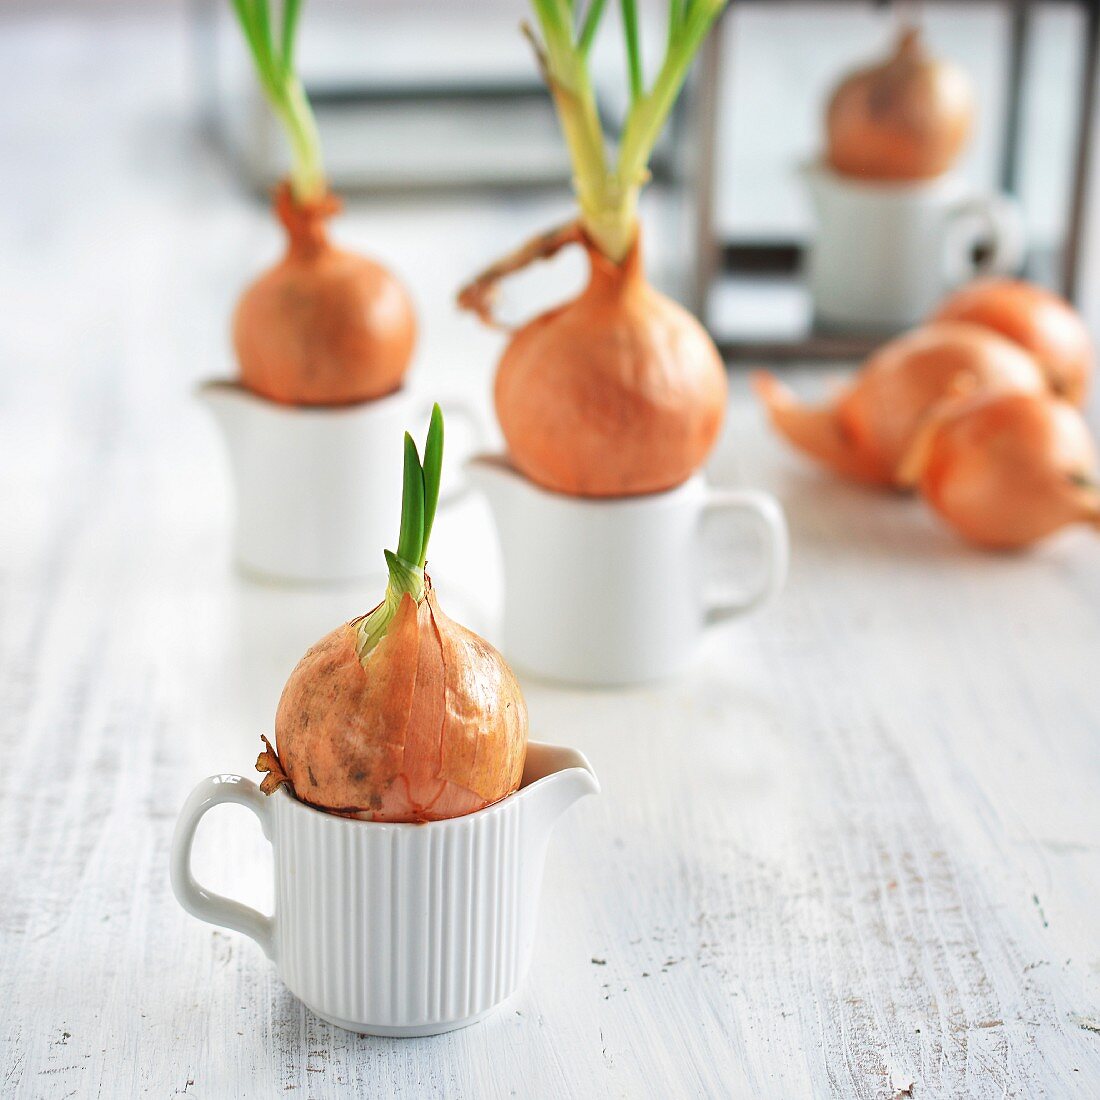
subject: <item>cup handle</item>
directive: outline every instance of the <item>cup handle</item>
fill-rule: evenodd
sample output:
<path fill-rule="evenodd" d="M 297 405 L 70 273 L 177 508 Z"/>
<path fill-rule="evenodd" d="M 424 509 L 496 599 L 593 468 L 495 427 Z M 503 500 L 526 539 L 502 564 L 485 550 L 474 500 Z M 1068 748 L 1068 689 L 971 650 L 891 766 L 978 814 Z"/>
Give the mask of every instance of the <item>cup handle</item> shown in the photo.
<path fill-rule="evenodd" d="M 236 775 L 224 774 L 204 779 L 192 790 L 179 815 L 172 840 L 170 859 L 171 884 L 177 900 L 186 911 L 203 921 L 244 933 L 256 941 L 268 957 L 274 959 L 274 920 L 242 903 L 209 891 L 197 882 L 191 871 L 191 854 L 195 832 L 201 819 L 208 810 L 221 803 L 235 803 L 250 809 L 258 818 L 266 838 L 270 841 L 270 800 L 252 781 Z"/>
<path fill-rule="evenodd" d="M 464 471 L 465 460 L 484 449 L 487 435 L 482 417 L 473 407 L 463 402 L 448 399 L 439 403 L 445 412 L 448 426 L 457 422 L 465 427 L 470 439 L 470 446 L 456 462 L 447 462 L 448 468 Z M 471 494 L 472 487 L 464 472 L 458 482 L 441 490 L 439 504 L 444 507 L 452 506 Z M 432 410 L 429 403 L 418 418 L 418 422 L 427 419 Z"/>
<path fill-rule="evenodd" d="M 1009 197 L 1001 195 L 987 195 L 966 199 L 948 208 L 944 241 L 944 273 L 949 286 L 959 285 L 977 276 L 1010 274 L 1018 270 L 1026 252 L 1026 240 L 1022 214 L 1018 203 Z M 976 263 L 973 256 L 975 246 L 983 243 L 989 244 L 989 254 Z"/>
<path fill-rule="evenodd" d="M 776 499 L 769 494 L 754 490 L 731 490 L 711 489 L 704 507 L 701 521 L 705 538 L 705 528 L 722 517 L 735 514 L 749 517 L 761 534 L 767 563 L 760 583 L 755 590 L 737 596 L 708 599 L 705 620 L 708 625 L 720 623 L 740 616 L 770 601 L 781 591 L 786 579 L 789 559 L 789 535 L 784 513 Z"/>

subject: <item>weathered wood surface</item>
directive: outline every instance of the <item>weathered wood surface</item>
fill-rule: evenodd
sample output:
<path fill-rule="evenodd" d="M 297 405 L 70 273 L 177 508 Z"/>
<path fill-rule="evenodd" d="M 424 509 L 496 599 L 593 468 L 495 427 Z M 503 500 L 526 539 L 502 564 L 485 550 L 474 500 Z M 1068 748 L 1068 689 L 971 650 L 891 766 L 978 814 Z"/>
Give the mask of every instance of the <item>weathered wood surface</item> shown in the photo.
<path fill-rule="evenodd" d="M 47 37 L 39 24 L 9 24 L 0 38 L 0 59 L 22 101 L 0 113 L 7 185 L 0 215 L 0 354 L 0 761 L 0 1094 L 7 1096 L 449 1096 L 1095 1096 L 1100 1090 L 1100 558 L 1095 538 L 1075 532 L 1026 557 L 991 557 L 963 549 L 912 502 L 877 497 L 828 482 L 772 441 L 738 379 L 714 480 L 769 488 L 785 501 L 795 541 L 791 580 L 781 603 L 758 618 L 713 632 L 688 678 L 642 690 L 583 694 L 526 683 L 535 730 L 588 752 L 605 788 L 563 820 L 550 847 L 536 960 L 523 992 L 493 1019 L 448 1037 L 411 1041 L 365 1039 L 337 1031 L 302 1010 L 252 943 L 185 917 L 168 890 L 167 846 L 175 813 L 192 782 L 213 771 L 249 771 L 288 667 L 320 632 L 370 605 L 375 588 L 283 589 L 245 582 L 228 567 L 229 503 L 218 439 L 189 394 L 196 380 L 226 369 L 225 317 L 236 290 L 276 244 L 268 219 L 241 199 L 187 131 L 182 72 L 144 26 L 103 25 L 91 67 L 86 27 Z M 362 208 L 343 220 L 341 234 L 393 262 L 415 288 L 426 322 L 417 383 L 429 392 L 487 394 L 496 339 L 450 311 L 449 292 L 475 266 L 561 213 L 560 202 Z M 467 503 L 439 517 L 435 580 L 452 613 L 491 632 L 498 595 L 497 562 L 481 504 Z M 214 812 L 201 832 L 196 867 L 208 885 L 262 904 L 269 893 L 269 854 L 244 811 Z"/>

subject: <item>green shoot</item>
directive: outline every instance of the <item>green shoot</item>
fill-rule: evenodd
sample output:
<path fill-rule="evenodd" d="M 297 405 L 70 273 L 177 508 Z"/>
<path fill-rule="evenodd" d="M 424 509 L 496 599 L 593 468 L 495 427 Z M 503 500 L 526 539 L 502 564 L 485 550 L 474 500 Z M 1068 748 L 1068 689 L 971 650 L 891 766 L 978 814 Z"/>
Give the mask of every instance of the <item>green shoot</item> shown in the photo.
<path fill-rule="evenodd" d="M 301 0 L 282 0 L 277 38 L 274 33 L 271 0 L 231 0 L 253 59 L 261 88 L 287 136 L 291 153 L 291 189 L 298 202 L 308 202 L 322 197 L 326 189 L 319 138 L 314 117 L 300 80 L 294 70 L 294 54 Z"/>
<path fill-rule="evenodd" d="M 424 507 L 423 530 L 419 564 L 421 568 L 425 567 L 427 548 L 434 521 L 439 496 L 443 451 L 443 418 L 439 405 L 435 404 L 432 411 L 428 433 L 425 444 L 423 465 L 424 483 Z"/>
<path fill-rule="evenodd" d="M 641 66 L 636 0 L 621 0 L 621 7 L 632 107 L 643 95 L 643 82 Z"/>
<path fill-rule="evenodd" d="M 410 434 L 406 432 L 404 436 L 404 457 L 402 506 L 397 557 L 418 567 L 424 529 L 424 475 L 416 445 Z"/>
<path fill-rule="evenodd" d="M 539 62 L 552 94 L 573 165 L 575 189 L 584 230 L 602 252 L 617 264 L 625 257 L 635 239 L 638 195 L 648 176 L 648 161 L 702 42 L 729 0 L 669 0 L 666 53 L 656 76 L 647 87 L 643 70 L 636 0 L 620 0 L 627 71 L 631 97 L 616 155 L 609 155 L 587 63 L 589 53 L 606 6 L 606 0 L 591 0 L 579 21 L 575 20 L 572 0 L 531 0 L 541 33 L 538 41 L 533 39 Z"/>
<path fill-rule="evenodd" d="M 404 595 L 409 594 L 418 602 L 425 596 L 424 568 L 427 560 L 427 550 L 438 501 L 442 465 L 444 436 L 442 412 L 437 403 L 433 408 L 422 463 L 414 441 L 408 432 L 404 438 L 403 492 L 398 547 L 396 552 L 384 551 L 389 577 L 385 597 L 380 605 L 357 623 L 357 649 L 360 660 L 364 661 L 385 634 L 397 613 Z"/>

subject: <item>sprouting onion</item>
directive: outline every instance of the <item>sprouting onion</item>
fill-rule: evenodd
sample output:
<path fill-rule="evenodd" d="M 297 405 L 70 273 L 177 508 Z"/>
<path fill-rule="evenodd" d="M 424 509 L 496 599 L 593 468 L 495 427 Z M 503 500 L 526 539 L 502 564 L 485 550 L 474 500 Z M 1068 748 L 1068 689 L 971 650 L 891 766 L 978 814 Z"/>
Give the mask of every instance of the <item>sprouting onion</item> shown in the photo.
<path fill-rule="evenodd" d="M 389 576 L 385 596 L 381 604 L 360 621 L 357 630 L 357 644 L 360 660 L 364 661 L 385 634 L 406 593 L 419 603 L 424 598 L 427 549 L 438 501 L 444 441 L 442 413 L 437 403 L 433 408 L 424 449 L 423 464 L 410 433 L 405 432 L 402 507 L 397 552 L 384 551 Z"/>
<path fill-rule="evenodd" d="M 405 435 L 403 502 L 397 551 L 385 553 L 390 575 L 385 598 L 373 612 L 337 627 L 308 649 L 286 682 L 275 717 L 275 747 L 266 739 L 256 767 L 267 774 L 261 788 L 269 794 L 285 784 L 296 798 L 324 811 L 372 821 L 417 822 L 453 818 L 480 810 L 518 789 L 526 756 L 528 717 L 521 689 L 507 663 L 491 645 L 444 614 L 424 565 L 438 498 L 443 445 L 443 419 L 438 405 L 433 410 L 422 463 L 412 438 Z"/>
<path fill-rule="evenodd" d="M 300 80 L 294 69 L 295 42 L 302 0 L 283 0 L 278 18 L 269 0 L 233 0 L 233 6 L 251 52 L 261 86 L 269 103 L 287 135 L 291 152 L 291 188 L 296 200 L 302 204 L 321 198 L 326 190 L 320 142 L 313 113 Z"/>
<path fill-rule="evenodd" d="M 602 127 L 588 62 L 591 49 L 607 0 L 590 0 L 584 12 L 571 0 L 531 0 L 541 32 L 539 37 L 526 27 L 554 100 L 571 158 L 582 226 L 601 252 L 615 263 L 623 261 L 636 235 L 638 193 L 648 178 L 648 161 L 700 46 L 728 0 L 670 0 L 665 56 L 652 82 L 646 85 L 635 0 L 620 0 L 630 98 L 617 151 L 612 156 Z"/>

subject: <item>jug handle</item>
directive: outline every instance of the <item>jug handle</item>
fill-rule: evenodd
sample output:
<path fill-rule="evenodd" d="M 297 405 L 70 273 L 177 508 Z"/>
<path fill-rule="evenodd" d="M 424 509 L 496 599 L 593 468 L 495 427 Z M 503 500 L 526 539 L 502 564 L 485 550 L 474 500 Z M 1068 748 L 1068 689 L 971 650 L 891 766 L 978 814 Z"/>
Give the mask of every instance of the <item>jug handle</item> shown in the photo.
<path fill-rule="evenodd" d="M 789 535 L 784 513 L 777 501 L 769 494 L 754 490 L 736 490 L 710 489 L 703 511 L 702 522 L 704 528 L 717 520 L 719 516 L 735 514 L 748 515 L 760 533 L 765 565 L 759 585 L 747 593 L 707 600 L 706 620 L 707 625 L 720 623 L 740 616 L 772 600 L 781 590 L 785 582 L 789 563 Z"/>
<path fill-rule="evenodd" d="M 238 775 L 224 774 L 206 778 L 196 785 L 184 804 L 176 824 L 170 851 L 171 884 L 177 900 L 186 911 L 203 921 L 243 933 L 255 940 L 269 958 L 274 959 L 274 920 L 249 906 L 208 890 L 196 881 L 191 870 L 191 855 L 195 833 L 201 819 L 208 810 L 221 803 L 236 803 L 250 809 L 259 819 L 265 837 L 270 841 L 271 798 L 263 794 L 255 783 Z"/>

